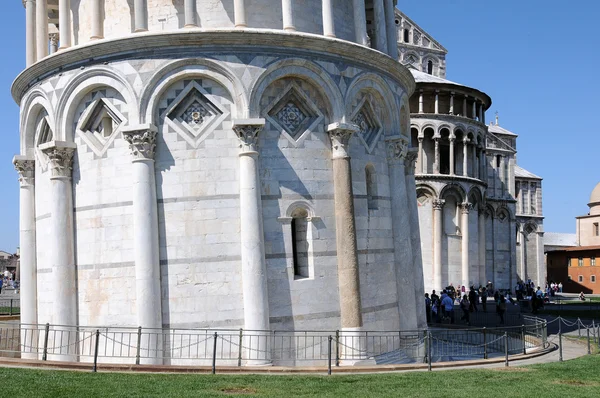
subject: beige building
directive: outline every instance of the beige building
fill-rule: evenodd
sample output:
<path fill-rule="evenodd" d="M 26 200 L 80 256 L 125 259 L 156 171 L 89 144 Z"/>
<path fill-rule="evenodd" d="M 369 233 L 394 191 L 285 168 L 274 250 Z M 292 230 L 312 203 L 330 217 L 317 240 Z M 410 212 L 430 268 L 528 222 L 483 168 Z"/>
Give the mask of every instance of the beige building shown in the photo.
<path fill-rule="evenodd" d="M 589 209 L 589 214 L 577 217 L 576 218 L 576 231 L 577 241 L 579 246 L 600 246 L 600 182 L 592 191 L 588 205 Z"/>

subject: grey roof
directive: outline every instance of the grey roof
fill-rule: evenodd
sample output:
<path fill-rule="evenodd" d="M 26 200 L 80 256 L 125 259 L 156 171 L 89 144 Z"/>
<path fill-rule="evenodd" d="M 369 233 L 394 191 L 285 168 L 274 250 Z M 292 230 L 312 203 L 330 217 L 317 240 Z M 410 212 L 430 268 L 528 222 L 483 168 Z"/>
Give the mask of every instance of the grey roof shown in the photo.
<path fill-rule="evenodd" d="M 510 131 L 503 128 L 496 124 L 492 123 L 490 123 L 487 130 L 493 133 L 506 135 L 513 136 L 517 137 L 518 135 Z"/>
<path fill-rule="evenodd" d="M 544 246 L 553 246 L 572 247 L 577 246 L 576 234 L 567 233 L 545 232 L 543 238 Z"/>
<path fill-rule="evenodd" d="M 410 70 L 417 83 L 437 83 L 450 84 L 454 85 L 461 86 L 468 88 L 467 86 L 445 79 L 411 68 Z"/>
<path fill-rule="evenodd" d="M 533 179 L 537 179 L 542 180 L 542 178 L 528 171 L 517 165 L 515 165 L 514 174 L 515 172 L 515 177 L 528 178 Z"/>

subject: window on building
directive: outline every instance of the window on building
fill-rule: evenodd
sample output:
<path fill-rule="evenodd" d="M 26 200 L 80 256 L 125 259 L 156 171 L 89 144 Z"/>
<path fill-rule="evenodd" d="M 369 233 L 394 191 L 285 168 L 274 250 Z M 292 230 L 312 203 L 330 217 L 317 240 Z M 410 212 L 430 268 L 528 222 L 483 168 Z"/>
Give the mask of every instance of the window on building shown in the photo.
<path fill-rule="evenodd" d="M 590 278 L 590 282 L 592 283 L 596 283 L 596 277 L 595 275 L 591 275 Z"/>
<path fill-rule="evenodd" d="M 403 38 L 405 43 L 409 43 L 409 31 L 408 29 L 404 29 L 403 34 Z"/>
<path fill-rule="evenodd" d="M 308 214 L 306 210 L 299 208 L 292 215 L 291 227 L 292 237 L 292 243 L 294 267 L 294 275 L 296 279 L 308 278 L 309 276 L 308 247 L 309 245 L 307 237 L 308 229 Z"/>
<path fill-rule="evenodd" d="M 582 277 L 584 276 L 580 275 L 578 277 L 578 282 L 581 283 L 582 283 L 584 278 Z"/>
<path fill-rule="evenodd" d="M 583 266 L 583 259 L 584 258 L 580 257 L 578 259 L 578 266 L 581 267 Z"/>
<path fill-rule="evenodd" d="M 431 75 L 433 74 L 433 63 L 430 59 L 427 64 L 427 73 Z"/>
<path fill-rule="evenodd" d="M 497 155 L 496 158 L 496 168 L 500 168 L 501 162 L 501 155 Z"/>
<path fill-rule="evenodd" d="M 593 226 L 593 235 L 596 236 L 600 236 L 600 228 L 599 223 L 594 223 Z"/>
<path fill-rule="evenodd" d="M 596 260 L 595 256 L 592 256 L 590 260 L 590 265 L 592 266 L 596 266 Z"/>
<path fill-rule="evenodd" d="M 571 267 L 572 265 L 571 260 L 572 260 L 571 258 L 567 258 L 567 263 L 568 267 Z"/>
<path fill-rule="evenodd" d="M 375 169 L 373 165 L 367 165 L 365 169 L 366 184 L 366 188 L 368 205 L 368 209 L 378 209 L 377 198 L 377 182 Z"/>

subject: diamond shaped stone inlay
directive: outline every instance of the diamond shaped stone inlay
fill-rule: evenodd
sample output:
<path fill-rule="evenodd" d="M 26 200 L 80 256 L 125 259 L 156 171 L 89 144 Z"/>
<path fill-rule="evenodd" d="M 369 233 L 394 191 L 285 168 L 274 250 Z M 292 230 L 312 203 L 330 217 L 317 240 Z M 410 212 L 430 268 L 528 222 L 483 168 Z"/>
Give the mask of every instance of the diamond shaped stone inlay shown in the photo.
<path fill-rule="evenodd" d="M 352 122 L 359 126 L 360 130 L 359 133 L 362 137 L 368 147 L 372 147 L 374 142 L 377 137 L 380 127 L 378 123 L 369 106 L 363 106 L 363 108 L 357 113 Z"/>
<path fill-rule="evenodd" d="M 295 137 L 298 129 L 306 118 L 307 116 L 302 111 L 296 104 L 292 102 L 288 102 L 277 114 L 277 118 L 280 123 L 291 135 Z"/>
<path fill-rule="evenodd" d="M 210 113 L 204 106 L 197 101 L 194 101 L 187 109 L 182 116 L 183 120 L 189 124 L 198 124 L 196 125 L 202 124 L 205 119 Z"/>
<path fill-rule="evenodd" d="M 103 156 L 112 142 L 118 134 L 122 126 L 126 124 L 126 117 L 121 113 L 119 104 L 113 104 L 109 98 L 98 98 L 90 103 L 82 115 L 77 127 L 77 134 L 81 137 L 97 156 Z"/>

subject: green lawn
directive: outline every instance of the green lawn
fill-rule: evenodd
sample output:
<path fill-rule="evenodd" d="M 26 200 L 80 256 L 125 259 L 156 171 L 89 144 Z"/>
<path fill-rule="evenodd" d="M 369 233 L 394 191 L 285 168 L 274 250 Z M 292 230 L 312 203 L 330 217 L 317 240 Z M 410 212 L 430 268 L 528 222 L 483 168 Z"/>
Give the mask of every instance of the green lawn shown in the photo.
<path fill-rule="evenodd" d="M 465 370 L 363 375 L 304 376 L 228 375 L 161 375 L 100 373 L 0 368 L 0 375 L 6 382 L 0 393 L 0 397 L 164 397 L 215 397 L 238 396 L 275 397 L 403 397 L 436 398 L 455 395 L 477 397 L 542 397 L 547 398 L 598 397 L 600 389 L 600 355 L 592 355 L 569 361 L 520 368 L 514 367 L 491 370 Z"/>

